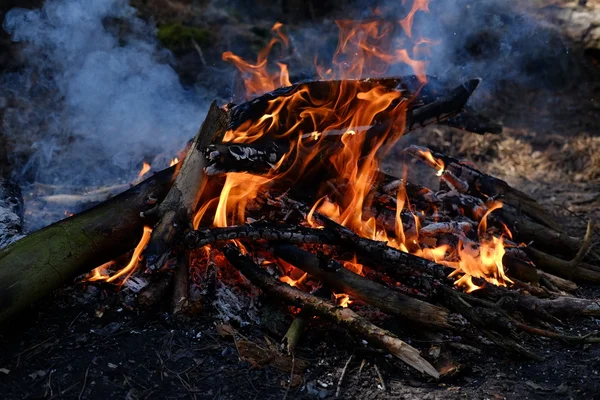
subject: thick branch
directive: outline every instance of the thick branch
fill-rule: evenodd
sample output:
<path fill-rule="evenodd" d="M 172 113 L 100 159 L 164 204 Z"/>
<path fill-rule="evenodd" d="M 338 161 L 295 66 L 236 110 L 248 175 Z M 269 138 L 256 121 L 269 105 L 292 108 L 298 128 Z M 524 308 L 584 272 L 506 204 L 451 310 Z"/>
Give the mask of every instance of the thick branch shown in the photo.
<path fill-rule="evenodd" d="M 206 161 L 202 152 L 214 139 L 222 136 L 228 124 L 228 113 L 217 106 L 216 102 L 213 102 L 208 112 L 205 120 L 183 162 L 178 175 L 166 198 L 157 206 L 156 213 L 160 221 L 155 228 L 145 253 L 149 267 L 155 269 L 160 267 L 160 258 L 168 251 L 182 231 L 191 224 L 193 212 L 196 208 L 204 181 L 204 169 Z"/>
<path fill-rule="evenodd" d="M 441 162 L 444 170 L 452 172 L 454 176 L 467 183 L 469 187 L 468 192 L 476 196 L 481 196 L 482 194 L 488 197 L 494 197 L 501 196 L 504 202 L 516 208 L 525 214 L 536 219 L 545 225 L 557 231 L 561 231 L 560 227 L 554 220 L 554 219 L 537 201 L 526 194 L 512 187 L 504 181 L 482 172 L 473 167 L 472 165 L 439 153 L 433 152 L 427 148 L 412 145 L 406 148 L 402 152 L 422 161 L 433 168 L 439 169 Z M 434 157 L 435 162 L 425 155 L 428 153 Z"/>
<path fill-rule="evenodd" d="M 448 310 L 408 296 L 365 278 L 346 269 L 341 264 L 331 260 L 327 260 L 293 246 L 287 245 L 280 245 L 275 247 L 274 254 L 289 263 L 313 276 L 333 289 L 347 294 L 352 297 L 377 307 L 388 314 L 400 317 L 426 327 L 437 329 L 449 330 L 453 328 L 453 324 L 450 319 Z M 327 269 L 322 266 L 332 264 L 336 264 L 338 268 L 334 270 Z"/>
<path fill-rule="evenodd" d="M 419 351 L 401 340 L 392 333 L 374 325 L 348 308 L 341 308 L 330 302 L 323 300 L 276 280 L 252 261 L 249 257 L 242 255 L 236 247 L 229 245 L 224 248 L 224 253 L 229 262 L 256 286 L 273 298 L 284 302 L 313 312 L 323 317 L 330 319 L 346 328 L 375 345 L 385 349 L 412 367 L 437 379 L 439 375 L 435 368 L 419 355 Z"/>

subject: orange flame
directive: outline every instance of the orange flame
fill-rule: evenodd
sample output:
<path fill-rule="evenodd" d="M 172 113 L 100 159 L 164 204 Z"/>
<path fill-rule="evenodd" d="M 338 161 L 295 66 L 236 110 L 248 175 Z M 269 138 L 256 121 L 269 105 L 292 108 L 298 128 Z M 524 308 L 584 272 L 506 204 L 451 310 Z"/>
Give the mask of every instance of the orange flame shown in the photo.
<path fill-rule="evenodd" d="M 426 83 L 427 62 L 420 58 L 428 55 L 429 46 L 436 43 L 426 38 L 412 39 L 415 14 L 419 11 L 428 11 L 429 0 L 414 0 L 406 17 L 398 22 L 408 39 L 396 36 L 397 22 L 383 20 L 367 21 L 336 21 L 339 30 L 338 45 L 331 64 L 327 66 L 317 64 L 318 75 L 325 79 L 344 79 L 339 86 L 332 85 L 321 93 L 311 93 L 308 86 L 300 87 L 290 95 L 277 97 L 269 101 L 264 114 L 256 121 L 249 120 L 236 129 L 225 132 L 223 142 L 250 143 L 266 137 L 275 140 L 290 139 L 290 150 L 285 156 L 286 171 L 278 171 L 283 164 L 282 158 L 269 173 L 262 177 L 240 173 L 229 173 L 218 197 L 205 201 L 193 222 L 196 228 L 209 212 L 214 212 L 212 226 L 226 226 L 245 222 L 245 208 L 249 201 L 256 197 L 259 191 L 275 179 L 293 183 L 310 172 L 312 163 L 330 143 L 326 139 L 329 134 L 339 135 L 340 148 L 327 157 L 335 178 L 318 189 L 322 197 L 314 204 L 307 218 L 308 225 L 317 226 L 312 216 L 317 211 L 366 238 L 383 241 L 396 248 L 456 268 L 452 275 L 460 277 L 455 283 L 472 291 L 479 287 L 472 282 L 472 277 L 481 277 L 494 284 L 503 285 L 511 282 L 504 272 L 502 261 L 504 250 L 503 238 L 487 236 L 487 215 L 502 205 L 491 206 L 480 222 L 478 231 L 480 243 L 474 248 L 465 236 L 456 246 L 421 246 L 418 234 L 422 220 L 412 211 L 404 186 L 397 192 L 394 231 L 390 233 L 378 225 L 377 220 L 363 211 L 370 208 L 370 193 L 377 175 L 381 150 L 397 141 L 404 128 L 408 100 L 401 93 L 376 84 L 353 80 L 366 76 L 383 76 L 391 65 L 402 63 L 411 67 L 422 83 Z M 233 63 L 243 76 L 247 98 L 290 84 L 287 63 L 277 62 L 277 68 L 268 65 L 268 59 L 277 45 L 286 51 L 291 43 L 278 22 L 272 28 L 273 38 L 258 55 L 256 63 L 248 62 L 230 52 L 223 53 L 223 59 Z M 380 127 L 383 131 L 366 143 L 368 129 L 378 123 L 377 117 L 384 113 L 390 127 Z M 402 213 L 405 209 L 412 213 L 416 232 L 407 239 L 402 222 Z M 424 150 L 421 155 L 442 175 L 446 165 Z M 343 263 L 346 268 L 362 274 L 362 266 L 354 261 Z M 304 278 L 294 280 L 289 274 L 282 277 L 282 281 L 296 285 Z"/>
<path fill-rule="evenodd" d="M 136 247 L 128 264 L 110 277 L 106 272 L 109 267 L 115 264 L 113 260 L 98 267 L 91 272 L 91 276 L 86 277 L 86 281 L 95 281 L 102 280 L 111 283 L 122 277 L 124 278 L 117 284 L 121 287 L 136 270 L 138 266 L 142 252 L 150 240 L 152 229 L 146 225 L 141 239 Z"/>
<path fill-rule="evenodd" d="M 400 26 L 401 25 L 407 36 L 412 37 L 412 28 L 415 15 L 417 11 L 422 11 L 429 12 L 429 0 L 414 0 L 411 9 L 408 14 L 405 18 L 399 21 Z"/>
<path fill-rule="evenodd" d="M 286 283 L 291 286 L 295 287 L 298 285 L 302 285 L 306 279 L 308 275 L 307 273 L 304 273 L 299 279 L 295 280 L 293 279 L 289 276 L 282 276 L 280 277 L 280 281 Z"/>
<path fill-rule="evenodd" d="M 172 166 L 179 163 L 179 159 L 180 158 L 176 157 L 170 161 L 169 167 L 173 167 Z"/>
<path fill-rule="evenodd" d="M 332 293 L 335 299 L 337 305 L 344 308 L 348 307 L 352 302 L 347 294 L 343 293 L 340 294 Z"/>
<path fill-rule="evenodd" d="M 269 71 L 267 60 L 270 53 L 276 44 L 281 44 L 285 51 L 289 46 L 289 38 L 282 32 L 283 24 L 276 22 L 272 28 L 277 37 L 272 38 L 267 46 L 259 52 L 257 60 L 255 64 L 246 61 L 229 51 L 224 52 L 222 56 L 222 60 L 232 63 L 240 72 L 244 80 L 244 84 L 246 91 L 246 97 L 249 99 L 255 96 L 275 89 L 280 86 L 290 86 L 289 76 L 287 66 L 283 63 L 278 63 L 279 71 L 273 72 Z"/>
<path fill-rule="evenodd" d="M 138 179 L 140 179 L 150 171 L 151 167 L 151 165 L 146 162 L 143 162 L 143 165 L 138 175 Z"/>
<path fill-rule="evenodd" d="M 441 177 L 445 169 L 445 165 L 444 165 L 443 161 L 435 158 L 430 151 L 420 150 L 418 150 L 419 154 L 421 154 L 426 160 L 429 164 L 437 169 L 437 171 L 436 175 Z"/>
<path fill-rule="evenodd" d="M 364 276 L 363 271 L 363 265 L 359 263 L 358 263 L 356 254 L 354 254 L 352 261 L 345 261 L 343 262 L 343 266 L 347 269 L 359 275 Z"/>

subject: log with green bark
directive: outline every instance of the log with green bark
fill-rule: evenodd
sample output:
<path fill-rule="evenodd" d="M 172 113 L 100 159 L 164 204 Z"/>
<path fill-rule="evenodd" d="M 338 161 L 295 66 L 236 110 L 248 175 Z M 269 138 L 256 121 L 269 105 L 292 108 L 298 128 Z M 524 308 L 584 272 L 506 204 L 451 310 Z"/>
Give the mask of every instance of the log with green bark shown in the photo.
<path fill-rule="evenodd" d="M 121 255 L 134 247 L 141 237 L 144 225 L 151 225 L 154 221 L 142 218 L 139 213 L 150 208 L 152 204 L 163 199 L 169 190 L 175 175 L 175 168 L 171 167 L 158 173 L 119 195 L 91 209 L 51 225 L 27 236 L 0 251 L 0 327 L 4 326 L 7 320 L 73 278 Z"/>

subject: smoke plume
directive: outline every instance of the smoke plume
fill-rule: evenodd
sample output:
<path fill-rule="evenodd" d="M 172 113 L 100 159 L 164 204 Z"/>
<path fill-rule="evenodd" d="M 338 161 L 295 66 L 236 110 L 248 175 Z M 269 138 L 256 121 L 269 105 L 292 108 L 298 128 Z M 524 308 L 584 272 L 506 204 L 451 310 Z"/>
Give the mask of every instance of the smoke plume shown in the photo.
<path fill-rule="evenodd" d="M 158 154 L 163 154 L 162 161 L 156 161 L 155 170 L 164 167 L 196 132 L 205 113 L 205 103 L 201 94 L 182 88 L 176 73 L 169 65 L 170 54 L 157 46 L 154 26 L 136 17 L 135 10 L 124 0 L 89 1 L 85 0 L 47 0 L 40 10 L 12 9 L 7 14 L 3 26 L 15 42 L 23 42 L 22 53 L 26 67 L 22 72 L 2 75 L 2 95 L 15 105 L 5 110 L 3 134 L 12 145 L 10 158 L 15 176 L 22 184 L 34 182 L 49 184 L 71 185 L 75 187 L 105 185 L 132 180 L 144 160 L 150 160 Z"/>

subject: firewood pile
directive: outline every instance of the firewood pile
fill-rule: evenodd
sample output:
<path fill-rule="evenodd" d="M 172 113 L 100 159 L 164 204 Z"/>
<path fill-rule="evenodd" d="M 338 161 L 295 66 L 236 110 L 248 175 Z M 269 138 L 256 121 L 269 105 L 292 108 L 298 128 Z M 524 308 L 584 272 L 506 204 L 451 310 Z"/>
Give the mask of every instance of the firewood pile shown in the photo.
<path fill-rule="evenodd" d="M 562 334 L 560 317 L 600 316 L 599 303 L 573 295 L 578 283 L 600 283 L 599 255 L 591 248 L 592 223 L 584 237 L 570 236 L 534 199 L 467 163 L 422 147 L 408 146 L 401 150 L 409 165 L 420 164 L 430 167 L 440 186 L 429 188 L 408 180 L 406 170 L 393 177 L 379 170 L 379 162 L 402 136 L 429 124 L 446 124 L 470 133 L 499 133 L 503 128 L 465 105 L 481 81 L 475 78 L 456 86 L 423 75 L 394 78 L 305 82 L 278 89 L 243 104 L 220 107 L 213 103 L 197 136 L 190 142 L 184 160 L 93 208 L 52 225 L 15 242 L 0 253 L 0 321 L 4 323 L 61 284 L 96 267 L 85 279 L 118 286 L 136 286 L 138 304 L 151 305 L 170 300 L 173 313 L 192 317 L 212 303 L 215 285 L 250 288 L 241 295 L 260 293 L 296 317 L 285 339 L 291 352 L 308 320 L 315 316 L 329 320 L 423 373 L 436 378 L 441 376 L 424 355 L 392 332 L 376 325 L 363 310 L 369 307 L 423 332 L 440 332 L 465 344 L 493 343 L 497 348 L 537 361 L 543 357 L 527 349 L 526 336 L 536 335 L 567 342 L 596 343 L 600 337 Z M 132 256 L 123 263 L 118 258 L 135 247 Z"/>

